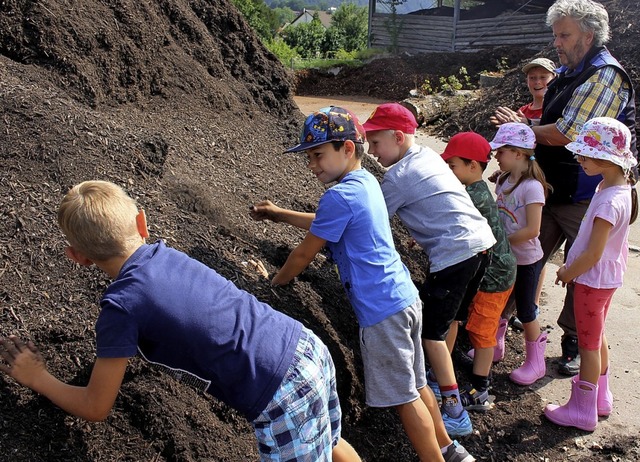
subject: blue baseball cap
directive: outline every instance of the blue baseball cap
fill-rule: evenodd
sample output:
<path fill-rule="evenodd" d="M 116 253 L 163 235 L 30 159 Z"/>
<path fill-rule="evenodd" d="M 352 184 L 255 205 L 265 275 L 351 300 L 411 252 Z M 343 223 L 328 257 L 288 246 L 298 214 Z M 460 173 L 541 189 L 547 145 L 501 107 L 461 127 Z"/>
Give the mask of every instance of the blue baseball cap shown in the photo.
<path fill-rule="evenodd" d="M 345 141 L 350 140 L 356 143 L 364 144 L 365 138 L 365 132 L 355 115 L 350 111 L 344 108 L 335 106 L 329 106 L 321 109 L 311 114 L 306 118 L 300 138 L 300 143 L 292 148 L 286 150 L 285 152 L 297 152 L 307 150 L 326 143 L 334 141 Z"/>

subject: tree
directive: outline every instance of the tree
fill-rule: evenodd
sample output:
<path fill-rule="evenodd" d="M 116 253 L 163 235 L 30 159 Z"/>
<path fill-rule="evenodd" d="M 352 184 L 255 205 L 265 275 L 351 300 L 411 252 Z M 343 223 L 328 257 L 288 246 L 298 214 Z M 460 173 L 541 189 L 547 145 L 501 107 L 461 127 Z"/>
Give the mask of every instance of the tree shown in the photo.
<path fill-rule="evenodd" d="M 295 50 L 288 45 L 280 38 L 276 37 L 275 39 L 271 40 L 265 42 L 265 46 L 280 60 L 283 64 L 288 65 L 293 59 L 299 57 Z"/>
<path fill-rule="evenodd" d="M 402 21 L 397 12 L 397 7 L 405 3 L 408 0 L 377 0 L 382 4 L 387 5 L 391 13 L 390 18 L 385 21 L 385 26 L 391 37 L 391 43 L 390 48 L 393 53 L 397 53 L 399 36 L 402 28 Z"/>
<path fill-rule="evenodd" d="M 280 27 L 284 25 L 292 22 L 296 17 L 296 13 L 291 9 L 287 7 L 281 7 L 283 8 L 278 7 L 273 9 L 275 14 L 278 19 L 278 23 Z"/>
<path fill-rule="evenodd" d="M 368 9 L 364 7 L 359 7 L 353 3 L 342 3 L 332 15 L 331 28 L 335 28 L 339 33 L 335 34 L 342 37 L 342 44 L 341 48 L 348 52 L 359 50 L 366 48 L 367 43 L 368 21 Z"/>
<path fill-rule="evenodd" d="M 283 35 L 284 40 L 290 47 L 294 48 L 301 57 L 306 58 L 314 58 L 319 56 L 323 50 L 324 46 L 326 30 L 316 15 L 310 23 L 305 23 L 295 26 L 286 28 Z"/>
<path fill-rule="evenodd" d="M 345 38 L 342 31 L 334 27 L 330 27 L 330 28 L 326 30 L 325 37 L 322 50 L 325 56 L 329 57 L 334 58 L 337 51 L 344 49 Z"/>
<path fill-rule="evenodd" d="M 273 38 L 280 25 L 277 14 L 263 2 L 265 0 L 233 0 L 233 2 L 255 32 L 264 40 L 269 40 Z"/>

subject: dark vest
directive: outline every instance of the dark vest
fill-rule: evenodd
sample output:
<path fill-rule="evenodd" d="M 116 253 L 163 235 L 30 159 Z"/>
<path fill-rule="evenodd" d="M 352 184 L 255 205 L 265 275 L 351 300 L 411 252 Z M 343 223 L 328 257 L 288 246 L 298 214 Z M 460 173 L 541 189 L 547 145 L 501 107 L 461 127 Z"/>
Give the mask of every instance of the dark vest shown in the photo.
<path fill-rule="evenodd" d="M 544 98 L 543 113 L 540 124 L 552 124 L 562 117 L 562 113 L 577 88 L 588 80 L 597 70 L 607 66 L 614 66 L 625 81 L 629 84 L 631 94 L 628 102 L 617 118 L 629 128 L 632 134 L 631 148 L 637 159 L 636 140 L 634 90 L 628 75 L 617 60 L 613 57 L 605 47 L 591 49 L 584 58 L 582 71 L 577 71 L 569 75 L 564 71 L 549 85 Z M 551 146 L 538 143 L 535 152 L 536 158 L 545 174 L 546 180 L 554 187 L 547 200 L 547 204 L 572 203 L 588 199 L 593 196 L 596 187 L 601 179 L 600 175 L 592 177 L 587 176 L 574 158 L 574 154 L 561 146 Z"/>

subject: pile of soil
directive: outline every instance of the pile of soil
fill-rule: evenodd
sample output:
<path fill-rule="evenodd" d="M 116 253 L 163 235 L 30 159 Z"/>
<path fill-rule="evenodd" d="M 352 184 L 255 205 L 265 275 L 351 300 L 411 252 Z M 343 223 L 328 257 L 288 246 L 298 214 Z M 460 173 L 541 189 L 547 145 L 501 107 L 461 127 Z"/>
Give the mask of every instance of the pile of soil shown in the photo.
<path fill-rule="evenodd" d="M 390 101 L 399 101 L 409 97 L 411 90 L 419 90 L 425 81 L 429 81 L 432 88 L 439 89 L 440 77 L 456 76 L 465 88 L 477 88 L 479 83 L 479 73 L 484 72 L 496 72 L 505 66 L 514 65 L 535 54 L 536 50 L 519 47 L 499 47 L 476 53 L 445 53 L 423 54 L 414 56 L 406 55 L 392 56 L 374 59 L 362 67 L 344 67 L 337 73 L 314 69 L 303 70 L 296 73 L 296 94 L 308 96 L 355 95 L 368 96 Z M 467 84 L 460 71 L 463 67 L 470 80 Z"/>
<path fill-rule="evenodd" d="M 417 460 L 393 411 L 365 407 L 356 322 L 334 271 L 320 256 L 291 286 L 273 289 L 246 262 L 259 258 L 270 272 L 279 268 L 304 233 L 281 224 L 252 222 L 247 206 L 266 197 L 283 206 L 312 212 L 324 188 L 310 179 L 302 156 L 280 154 L 295 140 L 303 117 L 292 100 L 294 79 L 261 44 L 228 0 L 86 0 L 82 2 L 9 0 L 0 3 L 0 203 L 0 336 L 15 333 L 35 340 L 47 360 L 49 370 L 63 381 L 86 385 L 94 359 L 95 338 L 93 328 L 98 311 L 98 299 L 110 280 L 95 268 L 77 267 L 63 256 L 64 239 L 55 222 L 58 203 L 69 187 L 86 179 L 106 179 L 122 185 L 148 213 L 152 241 L 159 238 L 208 265 L 238 285 L 313 329 L 329 347 L 337 367 L 339 393 L 344 413 L 344 435 L 367 461 Z M 240 415 L 220 403 L 166 377 L 138 359 L 133 359 L 111 415 L 102 423 L 88 423 L 71 416 L 5 376 L 0 376 L 0 460 L 20 461 L 253 461 L 258 456 L 252 430 Z M 572 440 L 583 433 L 576 430 L 561 430 L 542 419 L 539 398 L 528 389 L 511 386 L 506 375 L 522 358 L 522 339 L 517 333 L 509 332 L 510 356 L 495 368 L 496 410 L 473 418 L 477 432 L 462 443 L 482 460 L 638 460 L 640 452 L 635 435 L 620 435 L 595 448 L 578 448 Z M 424 254 L 407 248 L 405 230 L 394 220 L 394 238 L 417 283 L 423 279 Z M 471 56 L 461 54 L 459 63 L 437 56 L 398 58 L 404 69 L 413 62 L 450 76 L 446 61 L 457 71 Z M 367 93 L 366 79 L 359 79 L 350 86 Z M 379 176 L 383 172 L 369 160 L 366 166 Z M 392 66 L 379 63 L 393 81 Z M 396 88 L 396 80 L 381 87 Z M 638 54 L 623 53 L 630 60 Z"/>

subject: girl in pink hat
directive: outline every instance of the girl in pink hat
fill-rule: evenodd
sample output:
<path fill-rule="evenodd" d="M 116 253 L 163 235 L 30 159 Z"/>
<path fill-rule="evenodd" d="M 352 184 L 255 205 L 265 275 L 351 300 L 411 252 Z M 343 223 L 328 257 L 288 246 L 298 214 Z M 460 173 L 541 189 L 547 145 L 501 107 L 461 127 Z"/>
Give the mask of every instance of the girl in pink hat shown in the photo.
<path fill-rule="evenodd" d="M 604 325 L 614 292 L 622 283 L 627 264 L 629 225 L 635 221 L 638 211 L 634 176 L 631 170 L 637 163 L 630 149 L 631 133 L 625 125 L 613 118 L 602 117 L 589 120 L 585 123 L 576 140 L 565 147 L 574 154 L 588 176 L 602 175 L 602 180 L 598 186 L 579 229 L 576 239 L 567 255 L 565 264 L 558 269 L 556 283 L 574 284 L 574 307 L 581 360 L 579 375 L 573 378 L 571 397 L 564 406 L 548 404 L 544 412 L 547 418 L 558 425 L 575 427 L 588 431 L 595 430 L 599 416 L 608 416 L 612 410 L 613 399 L 609 386 L 609 366 L 608 345 L 604 331 Z"/>
<path fill-rule="evenodd" d="M 524 328 L 526 355 L 524 363 L 518 368 L 511 372 L 509 376 L 512 381 L 520 385 L 530 385 L 544 376 L 546 372 L 545 357 L 547 333 L 541 333 L 536 300 L 536 291 L 543 263 L 543 251 L 538 238 L 542 216 L 542 209 L 545 203 L 547 193 L 550 187 L 534 157 L 535 135 L 530 127 L 522 123 L 506 123 L 501 125 L 490 145 L 496 152 L 496 158 L 502 173 L 496 183 L 496 200 L 502 221 L 517 262 L 516 279 L 511 298 L 515 301 L 518 317 Z"/>

